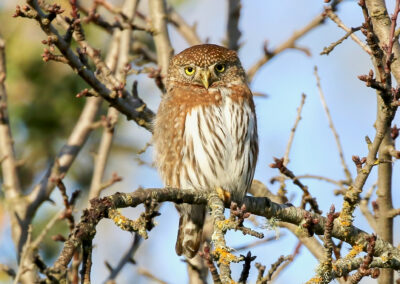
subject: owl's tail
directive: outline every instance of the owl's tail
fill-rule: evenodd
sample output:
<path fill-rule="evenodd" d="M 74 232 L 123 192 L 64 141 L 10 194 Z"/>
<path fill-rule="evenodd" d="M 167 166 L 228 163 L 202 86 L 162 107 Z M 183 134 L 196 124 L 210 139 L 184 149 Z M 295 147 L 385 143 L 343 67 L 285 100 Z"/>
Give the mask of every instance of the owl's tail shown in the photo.
<path fill-rule="evenodd" d="M 180 213 L 180 217 L 178 234 L 175 248 L 178 255 L 183 255 L 188 258 L 193 258 L 198 251 L 202 240 L 202 234 L 206 208 L 204 205 L 190 205 L 184 204 L 182 205 L 178 205 L 177 208 Z"/>

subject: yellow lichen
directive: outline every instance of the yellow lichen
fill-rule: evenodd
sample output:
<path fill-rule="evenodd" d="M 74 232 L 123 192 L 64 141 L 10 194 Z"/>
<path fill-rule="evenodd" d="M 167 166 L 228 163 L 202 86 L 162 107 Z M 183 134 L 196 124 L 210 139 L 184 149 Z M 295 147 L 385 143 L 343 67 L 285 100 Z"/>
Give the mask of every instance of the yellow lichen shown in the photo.
<path fill-rule="evenodd" d="M 224 248 L 216 248 L 214 252 L 214 253 L 218 258 L 218 262 L 221 264 L 228 265 L 232 262 L 236 262 L 237 261 L 237 257 Z"/>
<path fill-rule="evenodd" d="M 323 281 L 322 277 L 315 277 L 311 278 L 308 282 L 307 280 L 306 284 L 320 283 L 324 282 Z"/>
<path fill-rule="evenodd" d="M 353 258 L 359 254 L 359 253 L 363 251 L 363 246 L 358 244 L 357 244 L 352 247 L 352 248 L 346 256 L 345 258 L 349 259 Z"/>
<path fill-rule="evenodd" d="M 217 228 L 223 231 L 225 231 L 231 228 L 232 228 L 232 221 L 228 219 L 224 219 L 226 220 L 217 221 L 216 224 Z"/>
<path fill-rule="evenodd" d="M 348 212 L 350 208 L 349 204 L 346 202 L 344 202 L 342 211 L 341 212 L 338 219 L 339 219 L 340 224 L 345 227 L 347 227 L 351 226 L 352 222 L 352 218 L 353 219 L 349 212 Z"/>

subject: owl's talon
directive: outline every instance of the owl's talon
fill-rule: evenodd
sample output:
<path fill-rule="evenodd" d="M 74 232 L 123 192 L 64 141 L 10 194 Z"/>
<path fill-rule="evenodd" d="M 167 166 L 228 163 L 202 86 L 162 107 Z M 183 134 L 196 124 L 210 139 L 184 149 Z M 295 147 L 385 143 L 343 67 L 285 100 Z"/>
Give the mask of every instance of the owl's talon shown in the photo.
<path fill-rule="evenodd" d="M 227 191 L 220 187 L 217 187 L 216 190 L 217 193 L 219 198 L 225 203 L 230 203 L 231 197 L 231 195 L 229 191 Z"/>

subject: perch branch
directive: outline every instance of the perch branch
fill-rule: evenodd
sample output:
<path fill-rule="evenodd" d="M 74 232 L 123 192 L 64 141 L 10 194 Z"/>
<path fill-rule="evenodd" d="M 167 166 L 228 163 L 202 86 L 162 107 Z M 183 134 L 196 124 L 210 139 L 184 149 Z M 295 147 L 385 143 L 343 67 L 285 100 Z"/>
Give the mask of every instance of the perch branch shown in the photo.
<path fill-rule="evenodd" d="M 222 212 L 221 204 L 217 195 L 212 193 L 181 189 L 168 188 L 164 189 L 141 189 L 131 193 L 117 193 L 113 195 L 99 199 L 92 199 L 90 209 L 85 210 L 80 222 L 76 225 L 74 230 L 65 243 L 63 248 L 58 258 L 51 269 L 51 274 L 57 279 L 62 279 L 75 250 L 82 244 L 82 240 L 94 238 L 96 225 L 103 218 L 107 218 L 109 208 L 117 208 L 134 207 L 150 199 L 156 202 L 164 202 L 168 201 L 177 203 L 202 204 L 217 202 L 218 212 Z M 306 212 L 316 221 L 313 228 L 315 233 L 321 235 L 324 233 L 326 219 L 318 214 L 309 212 L 302 209 L 287 205 L 278 204 L 273 202 L 267 198 L 258 198 L 246 196 L 243 202 L 250 213 L 268 218 L 274 217 L 284 222 L 299 225 L 303 223 Z M 342 240 L 352 245 L 357 244 L 362 250 L 367 251 L 368 242 L 366 237 L 370 236 L 365 232 L 353 226 L 343 229 L 339 221 L 335 220 L 332 232 L 332 237 Z M 400 250 L 394 247 L 389 243 L 378 237 L 376 238 L 374 256 L 386 256 L 379 264 L 387 267 L 391 266 L 395 269 L 400 269 Z M 218 213 L 219 219 L 224 217 Z M 217 232 L 216 239 L 218 243 L 219 241 Z M 225 204 L 228 208 L 231 204 Z"/>

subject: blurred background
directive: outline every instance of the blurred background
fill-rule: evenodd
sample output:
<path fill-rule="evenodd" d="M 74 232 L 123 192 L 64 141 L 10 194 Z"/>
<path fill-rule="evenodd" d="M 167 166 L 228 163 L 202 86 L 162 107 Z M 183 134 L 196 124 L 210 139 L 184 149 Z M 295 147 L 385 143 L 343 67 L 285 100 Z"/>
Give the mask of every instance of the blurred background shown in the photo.
<path fill-rule="evenodd" d="M 323 48 L 343 36 L 345 32 L 328 19 L 325 23 L 308 34 L 298 42 L 299 46 L 309 48 L 311 57 L 298 50 L 287 50 L 270 61 L 257 73 L 251 85 L 252 91 L 268 95 L 255 98 L 259 129 L 260 153 L 255 178 L 263 182 L 275 193 L 280 183 L 270 184 L 270 179 L 279 174 L 277 169 L 268 168 L 274 157 L 283 157 L 302 93 L 306 94 L 306 101 L 291 151 L 289 167 L 296 175 L 313 174 L 328 177 L 336 180 L 345 179 L 335 142 L 319 98 L 313 66 L 318 66 L 321 83 L 333 120 L 342 142 L 346 161 L 354 177 L 356 169 L 351 159 L 352 155 L 366 156 L 367 150 L 364 136 L 373 137 L 376 108 L 375 93 L 356 77 L 366 73 L 372 68 L 369 56 L 349 38 L 328 55 L 319 55 Z M 41 56 L 44 46 L 40 43 L 46 37 L 34 21 L 20 18 L 12 18 L 16 4 L 23 5 L 24 1 L 2 0 L 0 4 L 0 32 L 7 42 L 7 84 L 10 116 L 17 157 L 23 161 L 20 171 L 24 189 L 28 192 L 42 176 L 47 166 L 65 142 L 83 106 L 84 99 L 74 96 L 87 85 L 66 65 L 54 62 L 44 63 Z M 264 40 L 273 49 L 323 11 L 323 0 L 290 0 L 272 1 L 254 0 L 242 2 L 240 29 L 242 33 L 239 55 L 245 69 L 251 67 L 263 54 Z M 137 272 L 143 268 L 168 283 L 187 283 L 186 265 L 174 250 L 178 223 L 178 214 L 172 204 L 163 204 L 160 217 L 155 218 L 158 224 L 149 234 L 149 239 L 142 243 L 135 256 L 136 265 L 126 265 L 117 279 L 117 283 L 154 283 Z M 149 132 L 120 116 L 110 157 L 105 176 L 106 180 L 114 172 L 123 177 L 123 181 L 104 191 L 101 195 L 109 195 L 117 191 L 130 192 L 140 187 L 161 187 L 162 183 L 152 165 L 152 147 L 139 154 L 151 137 Z M 189 24 L 197 23 L 197 30 L 202 40 L 221 45 L 226 36 L 227 0 L 176 0 L 169 1 Z M 104 263 L 116 264 L 132 242 L 132 235 L 119 229 L 109 220 L 102 220 L 98 227 L 93 258 L 93 283 L 103 283 L 109 274 Z M 93 152 L 97 151 L 102 128 L 95 131 L 64 180 L 69 193 L 81 188 L 83 194 L 78 203 L 76 221 L 87 204 L 87 194 L 93 168 Z M 274 240 L 251 249 L 256 261 L 268 266 L 281 256 L 292 254 L 298 242 L 296 237 L 284 229 L 272 228 L 265 220 L 259 219 L 259 225 L 256 229 Z M 280 275 L 275 283 L 304 283 L 314 275 L 317 261 L 303 246 L 299 255 Z M 16 259 L 5 204 L 0 202 L 0 262 L 17 268 Z M 335 186 L 322 181 L 308 179 L 304 181 L 326 215 L 332 203 L 341 210 L 342 197 L 334 195 Z M 160 100 L 160 92 L 146 75 L 128 76 L 128 87 L 135 80 L 139 81 L 139 94 L 152 110 L 156 110 Z M 55 212 L 63 208 L 61 194 L 55 189 L 51 197 L 55 204 L 47 203 L 40 208 L 34 220 L 34 235 L 38 233 Z M 42 245 L 40 253 L 49 265 L 60 252 L 62 244 L 51 240 L 51 235 L 60 233 L 67 237 L 68 228 L 65 222 L 59 222 Z M 343 1 L 337 13 L 348 27 L 359 27 L 363 21 L 361 10 L 355 1 Z M 105 53 L 110 36 L 100 29 L 90 25 L 85 31 L 92 46 L 99 48 Z M 228 232 L 227 242 L 233 248 L 256 241 L 252 238 L 238 232 Z M 172 27 L 169 33 L 176 53 L 189 46 Z M 395 209 L 400 207 L 399 172 L 395 163 L 393 193 Z M 288 181 L 287 189 L 294 205 L 299 206 L 302 192 Z M 361 213 L 356 210 L 355 225 L 368 232 L 373 233 Z M 139 215 L 143 208 L 123 209 L 124 214 L 132 218 Z M 398 245 L 400 238 L 398 217 L 395 223 L 394 245 Z M 376 168 L 366 183 L 365 191 L 376 182 Z M 232 269 L 236 280 L 240 275 L 242 264 L 235 264 Z M 255 283 L 257 273 L 253 266 L 248 283 Z M 8 276 L 0 273 L 0 283 L 10 283 Z M 147 1 L 142 0 L 139 10 L 147 13 Z M 394 0 L 387 1 L 388 11 L 393 11 Z M 66 7 L 68 1 L 54 1 Z M 123 1 L 109 1 L 120 7 Z M 364 279 L 362 283 L 374 283 L 375 280 Z M 345 245 L 342 254 L 350 248 Z M 237 254 L 247 254 L 246 250 Z M 396 117 L 395 123 L 400 124 Z"/>

